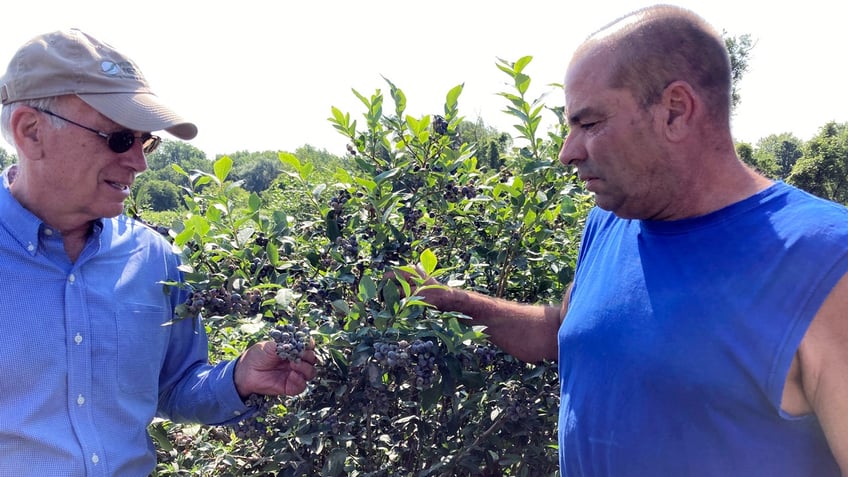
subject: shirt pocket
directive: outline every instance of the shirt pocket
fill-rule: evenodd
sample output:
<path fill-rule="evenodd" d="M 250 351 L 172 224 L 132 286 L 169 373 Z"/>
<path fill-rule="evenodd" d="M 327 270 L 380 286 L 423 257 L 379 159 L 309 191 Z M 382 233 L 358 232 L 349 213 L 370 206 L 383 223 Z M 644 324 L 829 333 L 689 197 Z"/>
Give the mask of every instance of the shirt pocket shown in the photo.
<path fill-rule="evenodd" d="M 116 319 L 117 327 L 117 380 L 121 391 L 132 394 L 143 393 L 157 393 L 160 371 L 168 346 L 171 312 L 165 308 L 141 304 L 126 304 L 117 311 Z"/>

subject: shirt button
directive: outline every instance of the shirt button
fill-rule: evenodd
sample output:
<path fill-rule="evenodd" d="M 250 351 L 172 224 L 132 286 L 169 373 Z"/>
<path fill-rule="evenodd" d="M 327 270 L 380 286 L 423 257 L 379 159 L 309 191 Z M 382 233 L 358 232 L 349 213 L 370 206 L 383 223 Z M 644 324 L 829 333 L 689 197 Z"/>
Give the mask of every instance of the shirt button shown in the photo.
<path fill-rule="evenodd" d="M 47 236 L 52 236 L 53 232 L 52 229 L 48 228 L 45 228 L 44 230 L 44 234 Z"/>
<path fill-rule="evenodd" d="M 35 246 L 31 243 L 29 243 L 26 248 L 27 248 L 28 251 L 31 252 L 35 250 Z"/>
<path fill-rule="evenodd" d="M 99 457 L 95 452 L 93 455 L 92 453 L 91 461 L 95 464 L 99 463 Z"/>
<path fill-rule="evenodd" d="M 83 395 L 80 394 L 77 399 L 77 403 L 80 407 L 81 406 L 85 403 L 85 399 Z"/>
<path fill-rule="evenodd" d="M 68 280 L 70 283 L 74 283 L 75 281 L 75 275 L 73 274 L 71 274 L 68 276 Z"/>
<path fill-rule="evenodd" d="M 83 339 L 83 338 L 80 333 L 79 334 L 78 332 L 74 338 L 74 342 L 78 345 L 82 343 Z"/>

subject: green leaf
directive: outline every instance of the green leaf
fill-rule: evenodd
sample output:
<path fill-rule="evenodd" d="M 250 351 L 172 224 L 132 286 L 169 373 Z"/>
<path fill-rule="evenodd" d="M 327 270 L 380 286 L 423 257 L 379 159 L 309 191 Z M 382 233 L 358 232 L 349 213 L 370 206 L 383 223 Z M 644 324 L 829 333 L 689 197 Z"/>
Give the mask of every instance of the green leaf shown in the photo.
<path fill-rule="evenodd" d="M 417 119 L 412 116 L 406 116 L 406 122 L 408 127 L 413 134 L 413 135 L 417 136 L 421 133 L 423 121 Z"/>
<path fill-rule="evenodd" d="M 217 223 L 221 221 L 221 218 L 227 213 L 225 206 L 222 204 L 214 204 L 213 206 L 208 208 L 206 212 L 206 217 L 208 218 L 207 227 L 209 223 Z"/>
<path fill-rule="evenodd" d="M 182 175 L 188 177 L 189 175 L 180 165 L 172 163 L 171 165 L 170 165 L 173 170 Z"/>
<path fill-rule="evenodd" d="M 510 76 L 514 76 L 515 72 L 512 64 L 504 59 L 498 58 L 499 64 L 496 64 L 496 67 Z"/>
<path fill-rule="evenodd" d="M 174 237 L 174 244 L 181 246 L 185 244 L 193 237 L 194 233 L 193 228 L 186 226 L 183 230 Z"/>
<path fill-rule="evenodd" d="M 433 251 L 428 248 L 423 251 L 420 256 L 420 260 L 422 267 L 424 271 L 428 276 L 432 274 L 435 270 L 437 265 L 437 258 Z"/>
<path fill-rule="evenodd" d="M 256 212 L 260 209 L 261 205 L 261 199 L 257 193 L 253 192 L 250 196 L 248 202 L 249 210 L 251 213 Z"/>
<path fill-rule="evenodd" d="M 535 223 L 537 216 L 536 212 L 532 210 L 528 210 L 525 215 L 523 221 L 524 225 L 529 227 Z"/>
<path fill-rule="evenodd" d="M 434 408 L 434 407 L 439 401 L 442 396 L 442 392 L 440 386 L 434 386 L 427 389 L 422 390 L 420 394 L 421 398 L 421 405 L 424 410 L 429 410 Z"/>
<path fill-rule="evenodd" d="M 222 183 L 225 181 L 228 175 L 232 168 L 233 163 L 232 159 L 228 156 L 223 156 L 214 163 L 213 168 L 216 178 Z"/>
<path fill-rule="evenodd" d="M 332 451 L 327 459 L 321 472 L 321 477 L 338 477 L 344 474 L 345 468 L 345 461 L 347 457 L 347 452 L 343 449 L 337 448 Z"/>
<path fill-rule="evenodd" d="M 333 177 L 340 182 L 344 184 L 351 184 L 355 182 L 349 171 L 339 167 L 336 170 Z"/>
<path fill-rule="evenodd" d="M 309 177 L 314 170 L 314 165 L 310 162 L 308 162 L 304 164 L 300 173 L 301 174 L 301 178 L 305 180 Z"/>
<path fill-rule="evenodd" d="M 533 57 L 531 56 L 525 56 L 520 58 L 515 62 L 514 69 L 517 73 L 519 73 L 532 61 Z"/>
<path fill-rule="evenodd" d="M 213 178 L 207 175 L 203 175 L 198 177 L 197 178 L 197 179 L 193 182 L 196 187 L 199 187 L 203 185 L 207 184 L 213 181 Z"/>
<path fill-rule="evenodd" d="M 361 177 L 357 177 L 355 180 L 357 184 L 363 186 L 370 194 L 374 191 L 377 185 L 377 183 L 371 180 Z"/>
<path fill-rule="evenodd" d="M 562 195 L 562 205 L 561 212 L 563 216 L 567 216 L 575 213 L 577 209 L 574 201 L 571 196 L 567 195 Z"/>
<path fill-rule="evenodd" d="M 161 422 L 156 422 L 147 427 L 150 435 L 160 449 L 166 452 L 169 452 L 173 450 L 173 446 L 166 430 Z"/>
<path fill-rule="evenodd" d="M 522 74 L 516 75 L 515 80 L 516 89 L 522 94 L 525 94 L 528 89 L 530 85 L 531 81 L 530 77 Z"/>
<path fill-rule="evenodd" d="M 349 115 L 342 112 L 341 110 L 334 106 L 331 106 L 331 111 L 334 119 L 339 125 L 347 126 L 349 119 Z"/>
<path fill-rule="evenodd" d="M 271 241 L 269 241 L 265 248 L 268 255 L 268 258 L 271 265 L 276 267 L 280 264 L 279 253 L 277 246 Z"/>
<path fill-rule="evenodd" d="M 338 226 L 338 223 L 333 214 L 327 213 L 325 218 L 326 234 L 328 239 L 333 242 L 342 234 Z"/>
<path fill-rule="evenodd" d="M 299 172 L 302 170 L 302 165 L 298 158 L 293 154 L 286 152 L 281 152 L 278 154 L 278 158 L 282 164 L 290 166 Z"/>
<path fill-rule="evenodd" d="M 464 84 L 460 84 L 451 89 L 448 93 L 446 97 L 446 106 L 445 113 L 449 115 L 449 111 L 453 109 L 458 103 L 458 99 L 464 88 Z"/>
<path fill-rule="evenodd" d="M 349 314 L 351 310 L 348 304 L 344 300 L 338 299 L 340 300 L 335 300 L 330 303 L 333 309 L 345 315 Z"/>
<path fill-rule="evenodd" d="M 374 178 L 375 182 L 378 184 L 386 180 L 396 176 L 400 172 L 400 168 L 394 168 L 384 172 L 380 174 Z"/>
<path fill-rule="evenodd" d="M 365 276 L 360 280 L 359 287 L 359 299 L 362 301 L 366 301 L 371 299 L 377 296 L 377 288 L 375 283 L 370 276 Z"/>
<path fill-rule="evenodd" d="M 205 238 L 208 233 L 210 229 L 210 224 L 208 220 L 204 217 L 199 215 L 194 215 L 186 221 L 186 229 L 191 228 L 191 230 L 201 238 Z"/>
<path fill-rule="evenodd" d="M 370 109 L 371 107 L 371 103 L 368 98 L 361 94 L 355 89 L 352 89 L 352 91 L 356 97 L 360 99 L 360 100 L 366 107 Z"/>
<path fill-rule="evenodd" d="M 383 301 L 385 302 L 386 308 L 390 309 L 394 309 L 395 305 L 399 304 L 400 299 L 400 295 L 397 282 L 393 280 L 389 280 L 382 286 L 382 293 Z"/>

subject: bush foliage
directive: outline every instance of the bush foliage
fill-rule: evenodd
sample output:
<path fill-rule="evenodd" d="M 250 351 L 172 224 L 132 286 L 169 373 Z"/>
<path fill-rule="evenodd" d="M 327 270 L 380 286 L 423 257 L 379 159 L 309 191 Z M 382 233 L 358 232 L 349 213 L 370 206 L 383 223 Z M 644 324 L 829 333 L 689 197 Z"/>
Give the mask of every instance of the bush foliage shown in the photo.
<path fill-rule="evenodd" d="M 480 151 L 461 135 L 459 106 L 462 84 L 448 91 L 441 113 L 416 117 L 407 114 L 405 93 L 387 79 L 389 104 L 381 89 L 368 96 L 354 91 L 365 109 L 360 121 L 333 107 L 330 123 L 350 141 L 345 165 L 331 174 L 315 174 L 315 164 L 284 152 L 278 155 L 286 175 L 267 193 L 248 192 L 241 181 L 231 179 L 232 159 L 222 156 L 211 171 L 173 169 L 185 179 L 184 214 L 167 232 L 184 257 L 185 278 L 195 295 L 180 311 L 185 320 L 202 313 L 209 336 L 211 360 L 233 359 L 248 345 L 267 338 L 272 329 L 286 325 L 309 329 L 321 361 L 317 378 L 300 397 L 266 399 L 266 413 L 233 427 L 184 425 L 157 420 L 150 427 L 160 457 L 156 475 L 403 476 L 541 476 L 557 474 L 556 428 L 559 391 L 554 363 L 521 363 L 488 344 L 484 328 L 469 326 L 466 316 L 431 309 L 406 285 L 387 278 L 387 272 L 416 264 L 443 282 L 523 302 L 557 302 L 572 277 L 581 227 L 591 201 L 574 176 L 556 160 L 565 130 L 561 109 L 527 97 L 531 81 L 524 69 L 532 59 L 526 56 L 513 63 L 500 60 L 497 66 L 509 78 L 505 112 L 517 120 L 514 147 L 499 156 L 491 146 Z M 540 131 L 543 115 L 553 118 L 552 130 Z"/>

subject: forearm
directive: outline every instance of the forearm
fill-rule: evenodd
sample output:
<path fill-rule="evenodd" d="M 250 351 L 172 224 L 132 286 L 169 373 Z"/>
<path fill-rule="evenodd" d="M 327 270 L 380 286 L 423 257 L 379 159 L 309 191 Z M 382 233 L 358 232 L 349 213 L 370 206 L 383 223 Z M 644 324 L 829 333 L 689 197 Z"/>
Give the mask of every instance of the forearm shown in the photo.
<path fill-rule="evenodd" d="M 234 362 L 224 361 L 212 366 L 208 362 L 208 344 L 202 320 L 184 319 L 172 323 L 170 340 L 168 350 L 160 372 L 158 411 L 156 415 L 178 422 L 198 422 L 208 424 L 219 424 L 231 420 L 247 410 L 236 390 L 233 377 Z"/>
<path fill-rule="evenodd" d="M 182 379 L 166 391 L 160 394 L 158 416 L 177 422 L 192 422 L 219 425 L 235 422 L 247 416 L 252 410 L 246 406 L 236 391 L 232 376 L 235 362 L 223 361 L 213 366 L 204 364 L 189 370 Z"/>
<path fill-rule="evenodd" d="M 557 335 L 561 319 L 561 306 L 521 304 L 460 289 L 448 288 L 429 290 L 425 299 L 443 311 L 454 311 L 469 316 L 475 325 L 482 325 L 486 327 L 484 331 L 493 343 L 509 354 L 525 362 L 538 362 L 545 359 L 557 360 Z"/>

